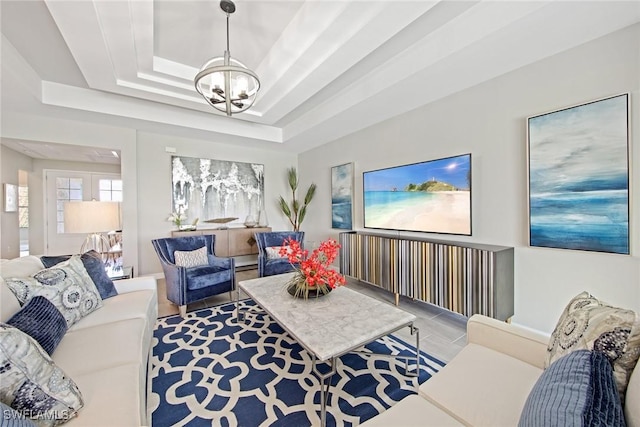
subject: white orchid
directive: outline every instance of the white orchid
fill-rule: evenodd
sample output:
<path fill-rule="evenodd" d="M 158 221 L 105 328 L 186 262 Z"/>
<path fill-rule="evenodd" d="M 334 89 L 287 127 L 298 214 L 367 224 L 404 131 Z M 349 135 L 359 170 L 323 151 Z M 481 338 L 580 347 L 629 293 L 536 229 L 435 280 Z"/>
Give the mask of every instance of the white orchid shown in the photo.
<path fill-rule="evenodd" d="M 187 220 L 187 216 L 183 211 L 183 206 L 179 206 L 176 212 L 171 213 L 167 219 L 167 221 L 169 221 L 173 222 L 176 227 L 180 228 L 183 223 L 183 222 Z"/>

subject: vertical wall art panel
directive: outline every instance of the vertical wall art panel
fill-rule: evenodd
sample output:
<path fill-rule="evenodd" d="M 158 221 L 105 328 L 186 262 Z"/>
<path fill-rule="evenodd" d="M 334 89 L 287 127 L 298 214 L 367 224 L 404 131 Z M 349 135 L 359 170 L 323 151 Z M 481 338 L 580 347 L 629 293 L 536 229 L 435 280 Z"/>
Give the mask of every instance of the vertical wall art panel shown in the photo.
<path fill-rule="evenodd" d="M 342 165 L 331 167 L 331 187 L 332 209 L 332 228 L 337 229 L 345 229 L 349 230 L 353 228 L 353 182 L 354 178 L 353 171 L 353 163 L 348 163 Z"/>
<path fill-rule="evenodd" d="M 629 174 L 628 141 L 629 119 L 628 112 L 629 94 L 624 94 L 529 118 L 528 122 L 530 246 L 534 246 L 625 254 L 629 254 Z"/>
<path fill-rule="evenodd" d="M 258 164 L 176 156 L 172 156 L 172 186 L 173 208 L 175 212 L 181 207 L 187 215 L 189 223 L 198 217 L 202 221 L 223 218 L 238 218 L 227 225 L 242 225 L 249 214 L 254 218 L 258 218 L 264 195 L 264 165 Z"/>

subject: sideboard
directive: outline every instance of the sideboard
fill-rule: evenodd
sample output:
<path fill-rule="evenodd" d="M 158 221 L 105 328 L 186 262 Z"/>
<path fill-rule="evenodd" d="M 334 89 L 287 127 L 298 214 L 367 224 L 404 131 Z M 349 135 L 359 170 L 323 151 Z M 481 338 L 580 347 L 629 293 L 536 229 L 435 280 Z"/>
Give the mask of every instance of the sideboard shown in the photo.
<path fill-rule="evenodd" d="M 341 273 L 382 288 L 395 294 L 397 304 L 400 295 L 434 304 L 469 317 L 476 313 L 507 321 L 514 313 L 514 248 L 501 246 L 444 241 L 358 232 L 339 233 L 340 250 L 340 269 Z"/>
<path fill-rule="evenodd" d="M 256 232 L 271 232 L 271 227 L 255 227 L 251 228 L 245 227 L 240 228 L 214 229 L 198 229 L 194 231 L 179 231 L 175 230 L 171 232 L 171 237 L 203 235 L 210 234 L 216 235 L 214 249 L 216 255 L 222 257 L 232 257 L 236 258 L 236 266 L 243 266 L 257 263 L 258 248 L 254 236 Z"/>

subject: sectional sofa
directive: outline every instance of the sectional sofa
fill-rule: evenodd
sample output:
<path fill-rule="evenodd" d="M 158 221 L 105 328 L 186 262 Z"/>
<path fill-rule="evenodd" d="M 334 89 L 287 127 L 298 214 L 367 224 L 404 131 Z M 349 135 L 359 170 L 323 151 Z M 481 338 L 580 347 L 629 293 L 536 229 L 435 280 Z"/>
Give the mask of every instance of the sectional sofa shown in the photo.
<path fill-rule="evenodd" d="M 152 277 L 140 277 L 114 282 L 118 295 L 103 300 L 103 305 L 70 327 L 51 356 L 54 363 L 77 385 L 85 404 L 76 415 L 63 425 L 70 427 L 81 426 L 136 426 L 149 425 L 146 408 L 147 382 L 147 363 L 152 343 L 153 329 L 157 316 L 156 280 Z M 5 322 L 20 310 L 20 304 L 5 282 L 6 278 L 31 276 L 45 267 L 38 257 L 28 256 L 11 260 L 0 260 L 0 295 L 1 301 L 0 322 Z"/>
<path fill-rule="evenodd" d="M 550 337 L 530 330 L 480 315 L 474 315 L 469 319 L 467 329 L 467 346 L 439 372 L 420 386 L 418 394 L 409 396 L 379 415 L 361 424 L 365 427 L 414 426 L 517 426 L 530 393 L 544 372 L 545 360 Z M 640 427 L 640 369 L 637 364 L 630 378 L 625 398 L 624 415 L 628 427 Z M 567 420 L 557 419 L 553 422 L 534 423 L 533 425 L 578 425 L 569 423 L 567 415 Z M 599 425 L 620 425 L 613 422 Z M 562 407 L 558 412 L 564 416 Z M 549 414 L 553 414 L 553 409 L 548 409 Z M 550 399 L 542 403 L 549 404 Z M 583 423 L 582 425 L 598 425 Z"/>

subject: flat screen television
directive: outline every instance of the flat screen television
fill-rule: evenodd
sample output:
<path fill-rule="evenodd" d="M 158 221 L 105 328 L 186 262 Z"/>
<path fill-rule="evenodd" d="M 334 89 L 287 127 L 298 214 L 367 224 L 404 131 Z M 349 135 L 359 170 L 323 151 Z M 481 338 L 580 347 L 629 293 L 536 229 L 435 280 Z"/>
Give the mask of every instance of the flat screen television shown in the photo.
<path fill-rule="evenodd" d="M 364 215 L 364 228 L 466 235 L 471 235 L 471 153 L 456 156 L 370 171 L 363 172 Z"/>

